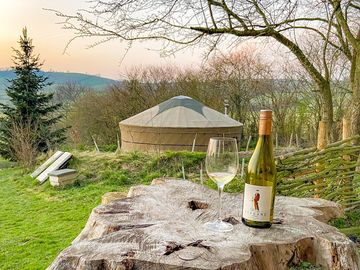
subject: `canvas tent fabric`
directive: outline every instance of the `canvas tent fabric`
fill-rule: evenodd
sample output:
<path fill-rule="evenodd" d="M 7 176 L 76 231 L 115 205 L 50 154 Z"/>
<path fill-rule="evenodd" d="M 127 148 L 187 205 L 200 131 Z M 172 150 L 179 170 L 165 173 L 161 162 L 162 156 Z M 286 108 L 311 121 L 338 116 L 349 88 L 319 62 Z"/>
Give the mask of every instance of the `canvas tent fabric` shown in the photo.
<path fill-rule="evenodd" d="M 210 108 L 198 101 L 186 96 L 176 96 L 136 115 L 124 120 L 119 123 L 121 132 L 121 148 L 125 151 L 145 151 L 184 150 L 191 151 L 195 143 L 195 151 L 206 151 L 207 145 L 210 137 L 222 136 L 240 139 L 240 135 L 242 124 L 226 115 Z"/>

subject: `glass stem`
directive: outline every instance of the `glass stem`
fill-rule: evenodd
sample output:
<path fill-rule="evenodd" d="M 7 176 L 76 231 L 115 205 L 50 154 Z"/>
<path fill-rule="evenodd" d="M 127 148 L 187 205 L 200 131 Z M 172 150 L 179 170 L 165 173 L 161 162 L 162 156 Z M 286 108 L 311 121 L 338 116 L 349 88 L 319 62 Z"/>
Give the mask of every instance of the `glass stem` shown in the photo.
<path fill-rule="evenodd" d="M 222 219 L 221 220 L 222 212 L 222 196 L 223 186 L 218 186 L 219 198 L 219 204 L 218 215 L 218 219 L 221 223 Z"/>

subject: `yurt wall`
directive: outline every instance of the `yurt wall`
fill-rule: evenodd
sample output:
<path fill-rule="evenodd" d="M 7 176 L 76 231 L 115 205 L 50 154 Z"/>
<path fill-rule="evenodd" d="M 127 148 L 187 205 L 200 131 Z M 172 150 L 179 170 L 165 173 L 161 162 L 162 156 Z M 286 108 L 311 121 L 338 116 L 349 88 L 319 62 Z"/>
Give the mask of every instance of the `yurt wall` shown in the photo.
<path fill-rule="evenodd" d="M 237 138 L 238 142 L 240 140 L 241 126 L 237 127 L 213 128 L 164 128 L 142 127 L 120 125 L 122 146 L 120 147 L 125 151 L 161 151 L 168 150 L 179 151 L 184 150 L 191 151 L 194 144 L 194 151 L 206 151 L 209 140 L 212 137 L 230 137 Z"/>

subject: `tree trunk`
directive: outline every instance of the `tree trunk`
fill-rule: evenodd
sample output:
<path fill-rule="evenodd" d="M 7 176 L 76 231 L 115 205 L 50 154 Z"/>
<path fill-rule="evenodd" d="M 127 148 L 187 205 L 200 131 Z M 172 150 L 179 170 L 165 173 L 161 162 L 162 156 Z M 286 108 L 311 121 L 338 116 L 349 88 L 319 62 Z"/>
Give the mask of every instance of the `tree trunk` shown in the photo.
<path fill-rule="evenodd" d="M 326 134 L 327 142 L 331 141 L 332 137 L 332 131 L 331 133 L 333 121 L 333 105 L 332 96 L 330 88 L 330 83 L 328 82 L 320 82 L 322 83 L 317 83 L 317 86 L 319 90 L 320 104 L 320 109 L 321 121 L 326 123 Z M 318 138 L 318 145 L 319 143 L 319 139 L 321 138 Z"/>
<path fill-rule="evenodd" d="M 350 109 L 349 113 L 351 121 L 351 131 L 352 135 L 356 135 L 360 134 L 360 57 L 356 54 L 358 53 L 354 52 L 352 67 L 352 69 L 350 79 L 351 83 L 352 97 Z"/>

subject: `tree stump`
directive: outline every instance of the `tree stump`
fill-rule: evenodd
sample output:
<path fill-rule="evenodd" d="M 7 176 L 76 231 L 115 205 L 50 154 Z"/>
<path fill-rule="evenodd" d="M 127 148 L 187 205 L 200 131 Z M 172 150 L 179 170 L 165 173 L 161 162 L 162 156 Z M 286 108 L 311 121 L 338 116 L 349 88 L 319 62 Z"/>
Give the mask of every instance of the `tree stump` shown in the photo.
<path fill-rule="evenodd" d="M 135 186 L 129 192 L 129 197 L 96 207 L 93 211 L 84 229 L 71 245 L 60 254 L 48 269 L 67 269 L 105 269 L 109 270 L 132 269 L 223 269 L 277 270 L 287 269 L 290 264 L 305 260 L 327 269 L 359 269 L 359 258 L 354 244 L 335 228 L 325 223 L 328 219 L 339 217 L 342 213 L 340 206 L 335 203 L 321 199 L 285 197 L 277 196 L 275 204 L 275 222 L 270 229 L 258 229 L 247 227 L 240 222 L 241 218 L 242 194 L 223 194 L 223 217 L 234 225 L 234 231 L 226 233 L 217 233 L 209 231 L 202 225 L 206 222 L 217 218 L 218 192 L 185 180 L 168 179 L 149 186 Z"/>

